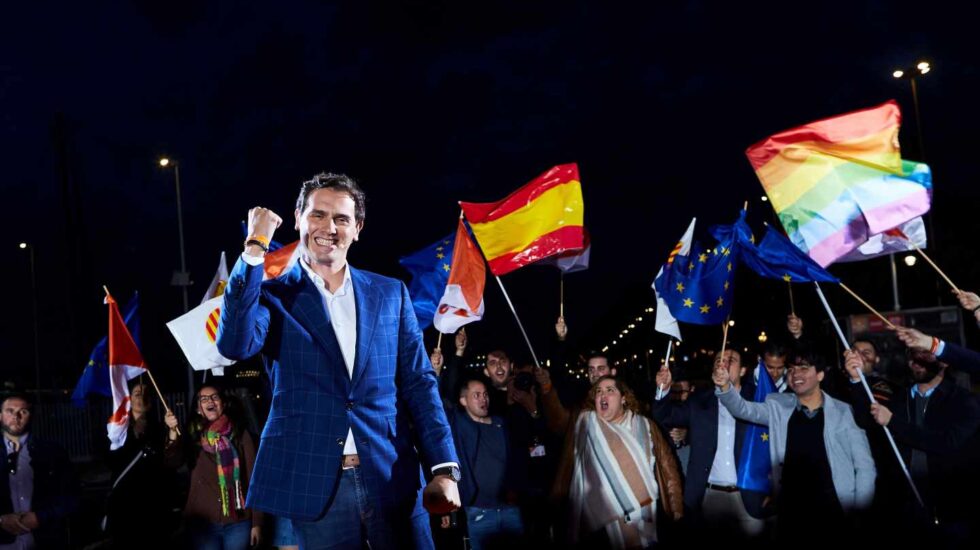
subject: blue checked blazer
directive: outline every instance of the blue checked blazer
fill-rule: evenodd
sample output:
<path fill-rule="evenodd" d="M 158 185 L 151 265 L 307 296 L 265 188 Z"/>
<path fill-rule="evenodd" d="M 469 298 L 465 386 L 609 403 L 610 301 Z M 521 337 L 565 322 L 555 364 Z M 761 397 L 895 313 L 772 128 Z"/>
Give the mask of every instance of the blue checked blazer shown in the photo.
<path fill-rule="evenodd" d="M 247 497 L 247 506 L 292 519 L 310 521 L 321 515 L 337 487 L 348 429 L 352 430 L 368 495 L 381 507 L 418 507 L 422 480 L 419 457 L 410 428 L 410 419 L 426 466 L 458 461 L 449 427 L 407 289 L 401 281 L 350 268 L 357 311 L 357 335 L 354 371 L 349 375 L 320 293 L 298 263 L 278 279 L 263 281 L 263 266 L 250 266 L 239 257 L 226 286 L 217 346 L 224 357 L 240 360 L 262 353 L 271 365 L 273 393 L 269 416 L 263 431 Z"/>

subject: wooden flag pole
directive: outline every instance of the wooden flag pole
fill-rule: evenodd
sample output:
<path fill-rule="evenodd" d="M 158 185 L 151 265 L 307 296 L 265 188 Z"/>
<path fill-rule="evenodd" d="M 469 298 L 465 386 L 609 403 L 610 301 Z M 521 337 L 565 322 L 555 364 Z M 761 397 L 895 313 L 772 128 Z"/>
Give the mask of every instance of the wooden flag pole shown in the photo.
<path fill-rule="evenodd" d="M 728 332 L 731 315 L 726 317 L 723 328 L 723 340 L 721 350 L 722 356 L 722 360 L 724 360 L 724 356 L 723 354 L 725 350 L 727 342 Z"/>
<path fill-rule="evenodd" d="M 495 278 L 498 283 L 507 303 L 511 310 L 520 329 L 532 356 L 536 367 L 541 368 L 540 364 L 527 334 L 510 298 L 499 276 L 495 276 Z"/>
<path fill-rule="evenodd" d="M 673 338 L 669 339 L 664 365 L 660 368 L 670 370 L 669 360 L 671 355 L 673 344 Z M 669 388 L 665 388 L 658 386 L 658 389 L 662 392 L 666 391 Z"/>
<path fill-rule="evenodd" d="M 441 344 L 442 336 L 443 336 L 442 332 L 437 330 L 437 335 L 438 333 L 436 349 L 439 349 L 441 352 Z"/>
<path fill-rule="evenodd" d="M 848 293 L 868 309 L 872 313 L 884 322 L 889 328 L 894 329 L 897 327 L 892 323 L 879 312 L 844 284 L 842 283 L 838 283 L 840 287 Z"/>
<path fill-rule="evenodd" d="M 150 380 L 161 402 L 165 409 L 166 413 L 170 414 L 172 412 L 162 394 L 149 368 L 144 365 L 144 369 Z M 107 297 L 111 295 L 105 285 L 102 285 Z M 177 427 L 177 434 L 180 435 L 180 431 Z"/>
<path fill-rule="evenodd" d="M 560 317 L 564 317 L 564 272 L 560 272 Z"/>
<path fill-rule="evenodd" d="M 794 295 L 793 297 L 792 283 L 788 281 L 787 282 L 789 295 L 789 299 L 791 308 L 791 313 L 794 317 L 796 316 L 795 312 Z"/>
<path fill-rule="evenodd" d="M 952 288 L 959 295 L 960 290 L 952 281 L 931 259 L 921 248 L 911 241 L 909 241 L 917 252 L 924 258 L 929 265 L 933 267 L 936 271 Z"/>
<path fill-rule="evenodd" d="M 919 504 L 924 507 L 923 501 L 915 484 L 912 479 L 905 463 L 899 451 L 892 435 L 887 426 L 882 426 L 894 453 L 911 488 Z M 851 348 L 845 336 L 818 283 L 814 281 L 817 293 L 840 339 L 845 350 Z M 871 403 L 877 403 L 863 373 L 859 368 L 858 371 L 860 381 Z"/>

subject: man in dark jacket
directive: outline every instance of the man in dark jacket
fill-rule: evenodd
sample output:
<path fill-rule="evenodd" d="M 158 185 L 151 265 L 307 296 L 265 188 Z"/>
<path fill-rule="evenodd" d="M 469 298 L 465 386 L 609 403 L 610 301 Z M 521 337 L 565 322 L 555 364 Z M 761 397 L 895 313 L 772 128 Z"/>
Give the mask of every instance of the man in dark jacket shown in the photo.
<path fill-rule="evenodd" d="M 903 517 L 892 520 L 895 531 L 908 544 L 910 535 L 939 546 L 960 546 L 969 535 L 970 523 L 979 511 L 974 496 L 980 487 L 975 471 L 974 454 L 969 451 L 980 427 L 980 406 L 974 396 L 944 376 L 945 365 L 930 352 L 909 348 L 908 365 L 913 384 L 897 393 L 888 404 L 870 403 L 860 385 L 857 370 L 859 362 L 849 353 L 845 366 L 850 376 L 855 420 L 867 430 L 881 429 L 875 425 L 887 426 L 891 431 L 907 466 L 925 503 L 924 509 L 917 504 L 904 479 L 894 479 L 891 485 L 903 487 Z"/>
<path fill-rule="evenodd" d="M 66 519 L 77 507 L 78 494 L 67 453 L 56 444 L 42 440 L 30 433 L 31 403 L 27 395 L 12 395 L 3 400 L 0 410 L 2 417 L 3 442 L 0 455 L 6 471 L 0 477 L 0 549 L 68 548 Z"/>
<path fill-rule="evenodd" d="M 522 449 L 515 449 L 508 434 L 508 427 L 504 418 L 490 415 L 488 384 L 480 379 L 474 378 L 462 383 L 459 394 L 460 408 L 448 414 L 462 474 L 459 486 L 462 505 L 465 512 L 471 547 L 475 550 L 498 546 L 506 540 L 519 541 L 524 530 L 519 503 L 527 478 L 527 453 Z"/>
<path fill-rule="evenodd" d="M 696 392 L 685 401 L 665 399 L 666 393 L 659 390 L 652 403 L 652 415 L 657 422 L 666 427 L 684 427 L 689 429 L 687 439 L 691 449 L 684 491 L 685 508 L 693 513 L 684 515 L 696 523 L 691 527 L 706 527 L 709 531 L 693 531 L 700 536 L 733 534 L 744 537 L 756 537 L 762 534 L 765 526 L 767 495 L 754 491 L 742 490 L 737 487 L 737 464 L 748 423 L 735 419 L 721 406 L 713 391 Z M 747 369 L 742 366 L 740 354 L 735 349 L 716 354 L 716 368 L 723 363 L 728 367 L 733 381 L 742 381 Z M 749 380 L 736 387 L 745 400 L 754 400 L 755 385 Z M 657 376 L 657 388 L 669 388 L 672 378 L 668 369 L 662 369 Z"/>

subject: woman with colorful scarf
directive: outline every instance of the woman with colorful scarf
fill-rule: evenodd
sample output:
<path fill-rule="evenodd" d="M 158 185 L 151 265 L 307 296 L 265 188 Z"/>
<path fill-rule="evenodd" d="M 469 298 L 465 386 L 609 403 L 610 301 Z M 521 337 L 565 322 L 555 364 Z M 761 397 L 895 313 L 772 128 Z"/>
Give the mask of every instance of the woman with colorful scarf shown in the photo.
<path fill-rule="evenodd" d="M 203 386 L 196 395 L 198 417 L 192 423 L 184 437 L 177 436 L 177 418 L 171 413 L 164 418 L 169 430 L 165 452 L 169 464 L 175 468 L 186 462 L 191 470 L 189 491 L 184 513 L 190 546 L 199 550 L 242 550 L 259 543 L 261 535 L 262 513 L 245 508 L 245 496 L 256 454 L 256 441 L 243 427 L 236 425 L 226 413 L 228 404 L 223 394 L 214 386 Z"/>
<path fill-rule="evenodd" d="M 570 522 L 571 541 L 589 548 L 649 548 L 657 543 L 657 508 L 659 499 L 666 517 L 679 520 L 683 510 L 681 480 L 676 460 L 666 439 L 654 423 L 638 413 L 638 400 L 622 381 L 610 376 L 603 376 L 591 388 L 587 408 L 577 419 L 574 443 L 574 461 L 569 497 L 572 506 Z"/>

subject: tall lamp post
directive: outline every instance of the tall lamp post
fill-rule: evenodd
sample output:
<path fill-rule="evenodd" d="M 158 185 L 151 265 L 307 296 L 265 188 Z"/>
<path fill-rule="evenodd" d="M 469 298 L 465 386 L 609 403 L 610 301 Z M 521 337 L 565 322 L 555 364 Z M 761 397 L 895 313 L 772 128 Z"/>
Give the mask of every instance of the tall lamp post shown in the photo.
<path fill-rule="evenodd" d="M 182 206 L 179 167 L 177 162 L 167 157 L 161 157 L 158 164 L 163 168 L 173 167 L 175 179 L 177 216 L 178 227 L 180 262 L 180 271 L 174 274 L 172 280 L 172 285 L 182 287 L 183 313 L 189 311 L 188 290 L 190 283 L 190 276 L 187 270 L 186 265 L 184 230 L 182 214 Z M 194 393 L 194 382 L 192 369 L 188 366 L 187 375 L 188 392 L 187 411 L 191 410 Z"/>
<path fill-rule="evenodd" d="M 908 80 L 911 89 L 916 126 L 916 133 L 920 162 L 926 162 L 926 157 L 917 86 L 917 79 L 931 72 L 931 66 L 929 62 L 923 60 L 910 67 L 894 70 L 892 75 L 895 79 Z M 928 236 L 935 244 L 935 234 L 932 221 L 933 216 L 929 213 L 924 216 L 928 227 Z M 896 274 L 894 255 L 891 255 L 893 278 L 893 292 L 895 296 L 895 303 L 898 303 Z M 940 284 L 937 279 L 936 283 L 937 297 L 937 305 L 942 305 Z"/>
<path fill-rule="evenodd" d="M 22 242 L 18 245 L 21 250 L 28 250 L 30 271 L 33 320 L 33 337 L 35 376 L 35 391 L 36 401 L 40 404 L 41 383 L 39 349 L 39 328 L 37 287 L 35 263 L 35 247 L 27 242 Z"/>

